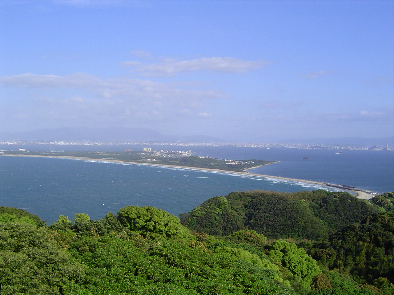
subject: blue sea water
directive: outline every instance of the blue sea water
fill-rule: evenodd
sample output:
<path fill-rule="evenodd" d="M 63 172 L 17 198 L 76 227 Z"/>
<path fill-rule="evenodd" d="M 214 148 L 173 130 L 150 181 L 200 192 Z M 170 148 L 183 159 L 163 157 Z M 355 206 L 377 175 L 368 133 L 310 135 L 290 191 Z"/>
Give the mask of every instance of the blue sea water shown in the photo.
<path fill-rule="evenodd" d="M 58 215 L 65 215 L 72 219 L 75 213 L 86 213 L 93 219 L 103 218 L 109 211 L 115 213 L 126 205 L 154 206 L 175 215 L 189 211 L 211 197 L 227 194 L 234 191 L 243 191 L 259 189 L 291 192 L 303 190 L 312 190 L 320 188 L 297 182 L 280 182 L 262 177 L 243 177 L 229 173 L 215 173 L 186 169 L 172 169 L 142 165 L 126 165 L 102 162 L 46 158 L 0 157 L 0 205 L 21 208 L 39 216 L 50 224 L 58 219 Z M 207 155 L 218 158 L 241 159 L 257 158 L 267 160 L 279 160 L 279 163 L 253 169 L 249 172 L 350 185 L 378 192 L 394 191 L 394 153 L 386 151 L 373 152 L 369 151 L 343 151 L 339 154 L 332 150 L 265 149 L 257 148 L 213 147 L 152 147 L 153 149 L 180 150 L 192 150 L 195 155 Z M 126 147 L 118 146 L 104 147 L 83 147 L 86 150 L 121 150 Z M 67 148 L 81 151 L 82 147 L 68 147 Z M 135 150 L 142 149 L 142 147 L 131 147 Z M 49 147 L 39 147 L 44 150 Z"/>

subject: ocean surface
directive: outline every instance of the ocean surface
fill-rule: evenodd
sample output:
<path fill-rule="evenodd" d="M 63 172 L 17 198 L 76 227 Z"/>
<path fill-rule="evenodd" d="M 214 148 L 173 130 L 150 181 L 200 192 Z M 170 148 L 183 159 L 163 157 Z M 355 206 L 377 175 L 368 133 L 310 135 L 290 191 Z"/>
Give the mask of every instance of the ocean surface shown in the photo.
<path fill-rule="evenodd" d="M 189 211 L 211 197 L 222 196 L 234 191 L 243 191 L 259 189 L 290 192 L 323 188 L 296 181 L 279 181 L 273 178 L 257 177 L 247 177 L 232 173 L 214 173 L 206 171 L 138 165 L 63 159 L 15 157 L 0 157 L 0 206 L 5 206 L 21 208 L 39 216 L 49 224 L 57 220 L 59 215 L 65 215 L 72 219 L 75 213 L 86 213 L 93 219 L 103 218 L 109 211 L 116 213 L 119 209 L 129 205 L 154 206 L 177 216 Z M 190 150 L 196 155 L 232 159 L 261 159 L 281 162 L 249 170 L 254 173 L 348 185 L 380 193 L 394 191 L 394 151 L 368 151 L 342 150 L 339 154 L 337 150 L 304 149 L 226 147 L 204 147 L 150 146 L 155 150 Z M 23 148 L 30 150 L 68 150 L 113 151 L 127 149 L 142 150 L 143 146 L 41 146 L 0 146 L 4 150 Z"/>

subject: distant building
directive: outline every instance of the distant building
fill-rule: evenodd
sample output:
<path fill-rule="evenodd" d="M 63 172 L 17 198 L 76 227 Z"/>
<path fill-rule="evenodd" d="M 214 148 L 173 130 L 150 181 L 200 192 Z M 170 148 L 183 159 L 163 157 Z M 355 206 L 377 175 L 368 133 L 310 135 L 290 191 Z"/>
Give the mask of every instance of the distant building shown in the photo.
<path fill-rule="evenodd" d="M 150 148 L 143 148 L 143 152 L 150 152 L 153 150 Z"/>

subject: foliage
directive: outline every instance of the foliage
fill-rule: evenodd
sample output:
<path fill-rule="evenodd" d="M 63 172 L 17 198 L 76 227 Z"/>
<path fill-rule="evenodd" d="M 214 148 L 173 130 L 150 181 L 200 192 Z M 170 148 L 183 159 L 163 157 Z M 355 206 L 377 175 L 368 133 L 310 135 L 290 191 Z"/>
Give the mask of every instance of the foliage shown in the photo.
<path fill-rule="evenodd" d="M 192 236 L 179 222 L 177 218 L 155 208 L 142 208 L 129 206 L 120 210 L 118 216 L 109 213 L 101 220 L 93 221 L 85 214 L 76 214 L 74 223 L 64 216 L 60 216 L 58 222 L 48 227 L 38 227 L 33 225 L 20 223 L 1 223 L 0 234 L 0 285 L 2 294 L 155 294 L 296 294 L 277 266 L 262 252 L 256 254 L 211 237 L 201 238 Z M 235 240 L 253 244 L 265 243 L 264 237 L 252 231 L 245 231 L 232 235 Z M 101 235 L 95 229 L 98 223 L 102 226 Z"/>
<path fill-rule="evenodd" d="M 33 225 L 26 223 L 0 223 L 0 286 L 1 294 L 58 294 L 62 292 L 63 286 L 71 282 L 77 282 L 84 277 L 84 269 L 79 263 L 72 262 L 68 254 L 55 243 L 50 237 L 46 228 Z"/>
<path fill-rule="evenodd" d="M 241 192 L 235 192 L 223 197 L 215 197 L 208 200 L 188 213 L 180 215 L 181 223 L 190 229 L 214 235 L 228 235 L 239 230 L 250 229 L 271 238 L 319 239 L 328 237 L 328 235 L 343 227 L 358 221 L 379 210 L 362 200 L 358 199 L 347 193 L 335 193 L 319 190 L 312 192 L 283 193 L 263 191 Z"/>
<path fill-rule="evenodd" d="M 130 230 L 138 233 L 144 236 L 161 236 L 170 238 L 171 237 L 186 238 L 191 237 L 189 230 L 180 224 L 178 218 L 160 209 L 154 207 L 150 207 L 127 206 L 127 207 L 120 209 L 117 216 L 121 224 Z"/>
<path fill-rule="evenodd" d="M 328 227 L 328 233 L 332 233 L 346 226 L 360 221 L 369 215 L 379 212 L 378 209 L 370 205 L 367 201 L 358 199 L 348 193 L 342 192 L 334 192 L 332 193 L 321 190 L 319 190 L 312 193 L 310 198 L 306 199 L 309 207 L 312 211 L 314 215 L 322 221 L 322 223 Z M 294 195 L 301 195 L 305 192 L 299 192 Z"/>
<path fill-rule="evenodd" d="M 272 244 L 270 248 L 269 255 L 273 260 L 279 263 L 285 267 L 295 276 L 299 283 L 302 289 L 309 290 L 312 283 L 312 279 L 321 272 L 321 271 L 317 263 L 313 258 L 306 254 L 305 249 L 299 248 L 293 243 L 288 242 L 284 240 L 278 240 Z"/>
<path fill-rule="evenodd" d="M 312 211 L 307 207 L 303 201 L 294 200 L 285 195 L 278 193 L 266 193 L 252 199 L 244 206 L 246 210 L 245 215 L 246 219 L 245 226 L 250 229 L 253 229 L 271 238 L 302 238 L 315 239 L 326 235 L 326 230 L 321 224 L 320 220 L 314 216 Z"/>
<path fill-rule="evenodd" d="M 80 238 L 73 243 L 70 248 L 71 252 L 75 258 L 88 267 L 86 283 L 69 287 L 74 292 L 79 288 L 87 293 L 102 294 L 106 292 L 112 292 L 118 294 L 156 294 L 155 292 L 167 292 L 164 294 L 242 294 L 246 293 L 260 294 L 261 287 L 273 294 L 285 293 L 290 294 L 294 292 L 272 279 L 273 272 L 265 268 L 260 258 L 245 251 L 227 248 L 216 248 L 209 250 L 201 244 L 174 239 L 161 240 L 160 242 L 145 239 L 141 236 L 128 237 L 107 236 L 94 239 Z"/>
<path fill-rule="evenodd" d="M 64 230 L 71 229 L 72 227 L 72 221 L 67 218 L 69 217 L 62 215 L 60 215 L 56 223 L 53 223 L 50 227 L 50 228 L 60 230 Z"/>
<path fill-rule="evenodd" d="M 393 213 L 371 215 L 359 224 L 348 225 L 331 234 L 327 240 L 307 241 L 297 244 L 283 240 L 267 240 L 266 235 L 248 227 L 251 223 L 264 225 L 256 219 L 264 217 L 267 222 L 270 211 L 272 216 L 281 212 L 289 218 L 296 218 L 294 211 L 300 214 L 293 227 L 288 223 L 289 229 L 279 226 L 283 235 L 311 230 L 317 227 L 307 227 L 303 222 L 316 222 L 328 234 L 338 227 L 338 219 L 348 224 L 359 215 L 351 210 L 377 210 L 363 202 L 354 202 L 351 196 L 320 191 L 289 194 L 278 194 L 270 192 L 255 192 L 233 193 L 228 196 L 213 198 L 187 214 L 189 222 L 195 222 L 194 226 L 219 227 L 215 232 L 222 235 L 212 236 L 202 232 L 191 232 L 179 222 L 178 218 L 154 207 L 126 206 L 115 215 L 110 212 L 99 220 L 91 220 L 87 214 L 77 213 L 72 221 L 65 216 L 60 216 L 57 222 L 48 227 L 30 223 L 29 213 L 16 211 L 11 208 L 2 210 L 4 221 L 0 221 L 0 294 L 9 294 L 312 294 L 393 294 Z M 350 216 L 335 213 L 339 201 L 344 202 Z"/>
<path fill-rule="evenodd" d="M 384 194 L 376 196 L 370 200 L 371 202 L 372 203 L 380 207 L 385 211 L 390 212 L 394 212 L 394 194 L 393 192 L 389 192 Z"/>
<path fill-rule="evenodd" d="M 8 223 L 11 222 L 21 222 L 28 223 L 39 226 L 43 226 L 45 225 L 45 221 L 41 220 L 41 218 L 26 211 L 21 209 L 0 206 L 0 222 Z"/>
<path fill-rule="evenodd" d="M 384 212 L 386 213 L 375 214 L 367 217 L 360 224 L 354 224 L 344 228 L 336 233 L 331 235 L 327 243 L 318 243 L 316 248 L 311 249 L 311 253 L 314 258 L 327 266 L 331 269 L 339 269 L 340 271 L 352 274 L 358 282 L 372 284 L 377 283 L 379 279 L 387 279 L 392 285 L 394 282 L 394 213 Z"/>
<path fill-rule="evenodd" d="M 323 295 L 341 295 L 345 294 L 354 295 L 372 295 L 377 293 L 370 290 L 364 286 L 358 284 L 350 277 L 348 275 L 342 274 L 336 271 L 332 271 L 328 273 L 327 277 L 330 283 L 330 288 L 326 288 L 322 289 L 315 293 Z M 378 292 L 380 290 L 375 290 Z"/>
<path fill-rule="evenodd" d="M 188 213 L 180 215 L 181 223 L 190 229 L 200 232 L 204 232 L 213 235 L 228 235 L 236 231 L 244 229 L 244 208 L 240 207 L 234 207 L 231 201 L 226 197 L 214 197 L 205 202 Z"/>
<path fill-rule="evenodd" d="M 242 230 L 233 233 L 227 237 L 231 240 L 239 242 L 244 242 L 249 243 L 253 245 L 263 245 L 267 242 L 267 238 L 253 230 Z"/>

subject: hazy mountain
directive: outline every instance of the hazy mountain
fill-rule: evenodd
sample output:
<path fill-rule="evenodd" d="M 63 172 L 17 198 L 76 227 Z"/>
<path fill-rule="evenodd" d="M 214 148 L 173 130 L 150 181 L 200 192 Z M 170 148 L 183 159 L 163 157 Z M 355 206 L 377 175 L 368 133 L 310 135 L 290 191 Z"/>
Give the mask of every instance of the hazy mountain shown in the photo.
<path fill-rule="evenodd" d="M 164 135 L 154 130 L 146 128 L 126 128 L 122 127 L 102 128 L 78 128 L 68 127 L 70 128 L 47 129 L 37 130 L 29 132 L 18 132 L 10 133 L 0 132 L 0 140 L 12 140 L 35 141 L 76 141 L 113 142 L 175 142 L 179 141 L 184 142 L 224 142 L 224 140 L 208 136 L 199 135 L 193 136 L 182 136 Z"/>
<path fill-rule="evenodd" d="M 84 141 L 103 142 L 184 142 L 207 143 L 211 142 L 218 143 L 228 142 L 224 139 L 202 135 L 185 136 L 165 135 L 150 128 L 130 128 L 122 127 L 100 128 L 85 128 L 68 127 L 70 128 L 44 129 L 27 132 L 0 132 L 0 140 L 44 141 L 76 141 L 80 142 Z M 288 143 L 334 145 L 347 146 L 345 145 L 356 146 L 384 146 L 388 143 L 390 147 L 394 147 L 394 137 L 374 138 L 348 137 L 342 138 L 320 138 L 298 139 L 291 139 L 279 141 L 279 143 Z"/>
<path fill-rule="evenodd" d="M 141 141 L 158 140 L 162 139 L 163 135 L 151 129 L 135 128 L 82 128 L 73 128 L 48 129 L 37 130 L 30 132 L 20 132 L 16 133 L 0 134 L 1 138 L 5 140 L 25 140 L 32 141 L 30 140 L 47 141 L 121 141 L 126 140 Z"/>

